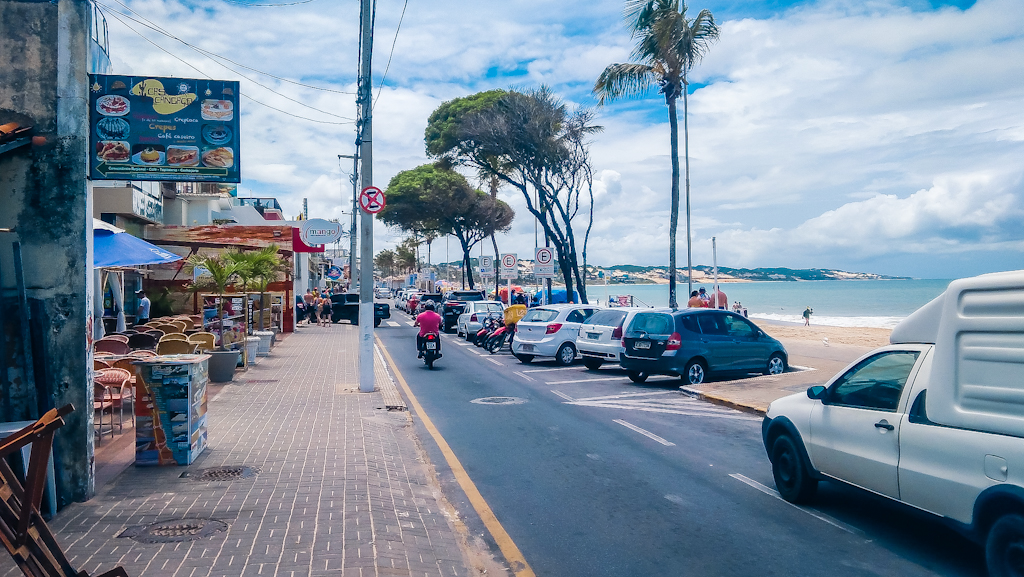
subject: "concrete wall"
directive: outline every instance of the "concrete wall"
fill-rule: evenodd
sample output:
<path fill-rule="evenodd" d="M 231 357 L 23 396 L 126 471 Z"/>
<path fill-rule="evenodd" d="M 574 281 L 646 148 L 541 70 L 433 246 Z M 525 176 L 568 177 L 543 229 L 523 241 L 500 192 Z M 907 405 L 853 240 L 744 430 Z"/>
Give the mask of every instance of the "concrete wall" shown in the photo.
<path fill-rule="evenodd" d="M 34 125 L 35 143 L 0 155 L 0 227 L 16 229 L 14 233 L 0 232 L 0 324 L 3 348 L 0 352 L 0 386 L 9 385 L 0 401 L 0 417 L 4 420 L 33 420 L 48 408 L 72 403 L 76 408 L 53 444 L 60 505 L 91 497 L 93 456 L 91 362 L 88 339 L 91 310 L 91 208 L 85 180 L 88 139 L 87 59 L 89 5 L 83 0 L 60 0 L 56 3 L 0 0 L 0 124 L 11 122 Z M 14 240 L 22 243 L 35 359 L 35 386 L 27 382 L 16 296 L 12 250 Z"/>

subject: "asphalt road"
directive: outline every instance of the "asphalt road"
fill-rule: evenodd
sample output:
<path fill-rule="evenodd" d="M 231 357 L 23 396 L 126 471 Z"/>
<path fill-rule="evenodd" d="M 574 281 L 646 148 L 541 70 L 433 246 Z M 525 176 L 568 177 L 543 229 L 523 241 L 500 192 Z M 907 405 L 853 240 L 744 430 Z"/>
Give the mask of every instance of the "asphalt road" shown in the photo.
<path fill-rule="evenodd" d="M 653 379 L 643 386 L 634 385 L 614 365 L 595 372 L 580 366 L 564 368 L 539 360 L 525 366 L 506 353 L 492 355 L 449 334 L 443 337 L 443 356 L 431 372 L 415 357 L 415 330 L 409 317 L 398 310 L 376 331 L 424 409 L 538 576 L 827 575 L 831 577 L 871 575 L 984 575 L 982 550 L 930 517 L 856 489 L 824 482 L 812 507 L 796 507 L 778 498 L 760 436 L 760 417 L 692 399 L 678 390 L 678 379 Z M 446 496 L 456 507 L 471 530 L 501 555 L 448 468 L 440 450 L 416 418 L 417 432 L 436 469 Z M 513 397 L 518 404 L 489 404 L 479 399 Z"/>

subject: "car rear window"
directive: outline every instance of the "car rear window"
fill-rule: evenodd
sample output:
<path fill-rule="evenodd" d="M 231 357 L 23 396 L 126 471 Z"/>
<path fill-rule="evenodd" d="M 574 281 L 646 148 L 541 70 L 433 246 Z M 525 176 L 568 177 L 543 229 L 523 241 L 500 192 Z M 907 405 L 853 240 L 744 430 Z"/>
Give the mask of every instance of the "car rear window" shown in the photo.
<path fill-rule="evenodd" d="M 603 310 L 596 313 L 588 320 L 588 324 L 600 326 L 616 327 L 621 324 L 627 313 L 626 311 L 610 310 Z"/>
<path fill-rule="evenodd" d="M 634 318 L 629 327 L 629 331 L 633 332 L 638 331 L 642 331 L 651 334 L 669 334 L 673 332 L 673 324 L 672 319 L 668 314 L 652 313 L 638 313 Z"/>
<path fill-rule="evenodd" d="M 554 319 L 558 316 L 558 311 L 555 310 L 537 308 L 531 310 L 522 318 L 520 322 L 536 322 L 541 323 L 550 321 Z"/>
<path fill-rule="evenodd" d="M 486 306 L 486 312 L 499 312 L 497 313 L 503 312 L 502 305 L 495 303 L 487 303 Z"/>

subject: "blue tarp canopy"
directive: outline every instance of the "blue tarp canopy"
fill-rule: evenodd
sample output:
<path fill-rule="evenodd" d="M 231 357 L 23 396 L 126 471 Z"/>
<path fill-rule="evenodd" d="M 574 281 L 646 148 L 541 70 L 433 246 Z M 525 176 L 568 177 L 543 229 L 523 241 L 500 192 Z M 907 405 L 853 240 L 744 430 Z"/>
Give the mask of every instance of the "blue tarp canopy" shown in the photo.
<path fill-rule="evenodd" d="M 128 267 L 174 262 L 181 259 L 182 257 L 129 234 L 122 230 L 101 221 L 94 221 L 94 268 L 105 268 Z"/>
<path fill-rule="evenodd" d="M 552 290 L 552 302 L 543 304 L 562 304 L 567 303 L 567 290 L 563 288 L 560 289 L 556 288 Z M 534 302 L 543 302 L 546 297 L 546 290 L 540 290 L 535 293 L 534 298 Z M 574 290 L 573 293 L 577 302 L 579 302 L 579 293 Z"/>

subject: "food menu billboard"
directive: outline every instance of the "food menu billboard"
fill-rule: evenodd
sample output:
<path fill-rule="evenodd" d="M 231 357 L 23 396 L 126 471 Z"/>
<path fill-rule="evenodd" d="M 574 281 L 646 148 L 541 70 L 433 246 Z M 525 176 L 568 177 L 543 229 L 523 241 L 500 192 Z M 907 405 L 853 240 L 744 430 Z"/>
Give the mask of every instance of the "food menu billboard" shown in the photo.
<path fill-rule="evenodd" d="M 240 183 L 238 99 L 240 83 L 233 81 L 91 74 L 90 79 L 90 127 L 91 131 L 90 178 L 96 180 L 198 181 Z"/>

